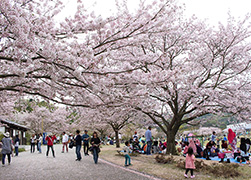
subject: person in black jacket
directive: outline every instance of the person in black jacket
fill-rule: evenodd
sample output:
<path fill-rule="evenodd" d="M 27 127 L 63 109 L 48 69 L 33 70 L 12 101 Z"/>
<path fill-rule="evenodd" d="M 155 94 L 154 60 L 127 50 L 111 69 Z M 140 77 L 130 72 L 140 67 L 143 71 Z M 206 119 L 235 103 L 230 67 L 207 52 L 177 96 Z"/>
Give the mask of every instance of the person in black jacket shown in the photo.
<path fill-rule="evenodd" d="M 81 161 L 82 157 L 81 156 L 81 152 L 80 154 L 81 147 L 82 139 L 80 135 L 80 131 L 78 129 L 76 132 L 76 136 L 74 140 L 75 140 L 76 144 L 76 153 L 77 157 L 76 161 Z"/>
<path fill-rule="evenodd" d="M 96 165 L 98 161 L 98 153 L 100 152 L 100 148 L 99 147 L 101 142 L 96 132 L 94 131 L 93 135 L 90 142 L 92 146 L 93 156 L 93 158 Z"/>

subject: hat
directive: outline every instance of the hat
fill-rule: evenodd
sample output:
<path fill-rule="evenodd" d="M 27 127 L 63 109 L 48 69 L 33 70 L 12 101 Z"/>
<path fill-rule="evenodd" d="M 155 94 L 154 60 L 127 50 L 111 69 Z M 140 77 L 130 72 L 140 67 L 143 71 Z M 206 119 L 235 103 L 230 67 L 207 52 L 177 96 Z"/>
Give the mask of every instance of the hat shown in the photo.
<path fill-rule="evenodd" d="M 88 132 L 88 130 L 85 130 L 85 132 Z"/>
<path fill-rule="evenodd" d="M 5 132 L 7 133 L 3 133 L 3 134 L 5 137 L 9 137 L 10 136 L 9 132 Z"/>

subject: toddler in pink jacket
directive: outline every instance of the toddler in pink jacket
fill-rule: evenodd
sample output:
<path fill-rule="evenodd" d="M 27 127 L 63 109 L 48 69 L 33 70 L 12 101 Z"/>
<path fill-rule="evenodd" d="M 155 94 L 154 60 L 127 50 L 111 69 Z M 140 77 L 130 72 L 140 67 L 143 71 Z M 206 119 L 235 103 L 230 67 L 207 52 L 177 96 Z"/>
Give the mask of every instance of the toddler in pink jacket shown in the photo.
<path fill-rule="evenodd" d="M 189 147 L 188 150 L 186 157 L 186 161 L 185 165 L 186 171 L 184 175 L 187 179 L 188 178 L 187 174 L 190 170 L 191 174 L 191 178 L 192 178 L 196 177 L 193 175 L 193 171 L 195 168 L 195 163 L 194 165 L 195 157 L 193 153 L 193 148 L 191 147 Z"/>

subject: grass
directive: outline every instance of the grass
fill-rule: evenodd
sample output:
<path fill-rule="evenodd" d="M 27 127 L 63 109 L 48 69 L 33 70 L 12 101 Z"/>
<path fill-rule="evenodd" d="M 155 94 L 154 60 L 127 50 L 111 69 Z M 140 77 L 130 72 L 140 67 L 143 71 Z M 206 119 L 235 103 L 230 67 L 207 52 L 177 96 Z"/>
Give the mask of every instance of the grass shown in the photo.
<path fill-rule="evenodd" d="M 131 157 L 132 163 L 134 165 L 129 167 L 129 168 L 161 178 L 171 180 L 176 180 L 183 179 L 184 171 L 184 169 L 177 167 L 177 163 L 167 164 L 161 164 L 156 162 L 155 157 L 156 155 L 149 156 L 143 155 L 139 155 L 136 157 Z M 239 179 L 245 180 L 249 180 L 251 179 L 251 175 L 250 173 L 251 167 L 250 167 L 246 165 L 242 167 L 238 167 L 238 171 L 239 171 L 241 175 L 235 178 L 226 178 L 223 176 L 218 176 L 213 173 L 212 169 L 205 170 L 195 171 L 196 179 L 211 180 L 222 180 L 226 179 L 241 180 Z M 125 160 L 126 159 L 122 156 L 118 155 L 117 150 L 123 149 L 121 148 L 117 148 L 114 146 L 103 146 L 101 150 L 100 157 L 115 164 L 122 166 L 124 166 Z M 221 167 L 218 162 L 214 161 L 205 161 L 205 163 L 211 167 L 213 167 L 217 168 L 217 171 L 220 167 L 223 171 L 225 167 Z M 178 160 L 179 159 L 185 159 L 184 157 L 178 156 L 174 156 L 174 159 Z M 224 175 L 224 171 L 223 174 L 221 175 Z"/>

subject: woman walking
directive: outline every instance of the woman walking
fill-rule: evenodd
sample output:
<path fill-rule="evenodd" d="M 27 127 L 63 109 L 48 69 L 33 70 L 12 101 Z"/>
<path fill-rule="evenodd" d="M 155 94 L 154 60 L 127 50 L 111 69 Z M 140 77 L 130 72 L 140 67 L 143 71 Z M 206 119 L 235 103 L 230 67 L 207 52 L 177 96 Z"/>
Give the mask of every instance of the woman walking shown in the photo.
<path fill-rule="evenodd" d="M 10 137 L 9 132 L 7 132 L 3 134 L 4 136 L 4 138 L 2 140 L 2 165 L 4 168 L 5 164 L 5 158 L 7 154 L 8 157 L 8 163 L 10 166 L 11 159 L 12 147 L 12 143 Z"/>
<path fill-rule="evenodd" d="M 94 130 L 93 137 L 91 139 L 90 144 L 91 142 L 93 154 L 93 158 L 96 165 L 98 162 L 98 153 L 100 152 L 100 148 L 99 147 L 101 143 L 101 142 L 96 132 Z"/>

